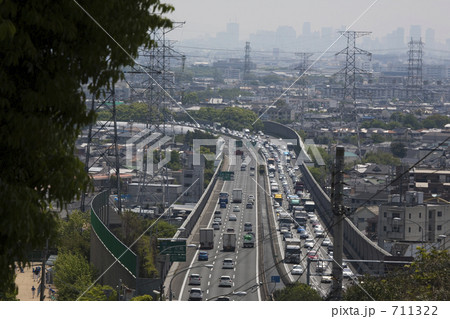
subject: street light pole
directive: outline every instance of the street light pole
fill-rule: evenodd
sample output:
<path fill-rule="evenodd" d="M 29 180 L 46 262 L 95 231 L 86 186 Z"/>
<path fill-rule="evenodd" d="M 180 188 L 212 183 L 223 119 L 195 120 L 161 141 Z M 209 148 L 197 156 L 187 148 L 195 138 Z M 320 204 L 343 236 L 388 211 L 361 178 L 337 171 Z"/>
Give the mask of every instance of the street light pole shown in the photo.
<path fill-rule="evenodd" d="M 214 265 L 208 264 L 205 265 L 202 265 L 198 266 L 188 267 L 181 270 L 175 274 L 173 276 L 169 284 L 169 301 L 172 301 L 173 297 L 172 286 L 172 282 L 176 276 L 185 272 L 191 269 L 200 268 L 204 267 L 207 268 L 212 269 Z"/>

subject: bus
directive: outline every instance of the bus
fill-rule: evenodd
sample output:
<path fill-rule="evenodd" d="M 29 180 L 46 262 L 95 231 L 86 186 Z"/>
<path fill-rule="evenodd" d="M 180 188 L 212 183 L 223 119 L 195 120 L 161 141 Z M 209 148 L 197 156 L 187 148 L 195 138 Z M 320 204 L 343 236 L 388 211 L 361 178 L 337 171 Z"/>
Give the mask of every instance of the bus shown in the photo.
<path fill-rule="evenodd" d="M 299 264 L 301 260 L 301 246 L 299 245 L 286 245 L 285 250 L 285 255 L 284 262 L 287 263 Z"/>

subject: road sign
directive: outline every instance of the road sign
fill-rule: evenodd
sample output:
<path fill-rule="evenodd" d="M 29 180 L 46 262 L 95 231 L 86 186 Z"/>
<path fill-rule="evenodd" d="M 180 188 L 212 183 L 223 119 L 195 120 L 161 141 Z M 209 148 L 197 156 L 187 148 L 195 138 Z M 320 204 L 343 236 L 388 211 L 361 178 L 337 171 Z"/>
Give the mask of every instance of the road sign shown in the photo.
<path fill-rule="evenodd" d="M 280 276 L 271 276 L 271 282 L 279 283 L 280 281 Z"/>
<path fill-rule="evenodd" d="M 225 181 L 229 181 L 234 180 L 234 172 L 232 171 L 223 171 L 219 173 L 219 177 L 220 177 Z"/>
<path fill-rule="evenodd" d="M 177 262 L 182 261 L 186 261 L 186 240 L 161 239 L 157 239 L 159 240 L 160 255 L 170 255 L 170 261 L 174 262 L 177 261 Z"/>

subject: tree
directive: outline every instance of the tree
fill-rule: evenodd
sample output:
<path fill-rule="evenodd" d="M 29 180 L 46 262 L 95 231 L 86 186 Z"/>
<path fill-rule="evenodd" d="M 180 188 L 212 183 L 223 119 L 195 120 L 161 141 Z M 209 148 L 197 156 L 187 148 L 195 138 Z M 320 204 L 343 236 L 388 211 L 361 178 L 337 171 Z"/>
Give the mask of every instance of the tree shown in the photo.
<path fill-rule="evenodd" d="M 365 163 L 372 163 L 385 165 L 389 165 L 396 166 L 401 164 L 401 161 L 390 153 L 384 152 L 369 152 L 365 154 L 363 161 Z"/>
<path fill-rule="evenodd" d="M 450 117 L 443 115 L 437 114 L 433 114 L 435 115 L 428 116 L 422 123 L 425 128 L 439 128 L 443 129 L 446 124 L 450 123 Z"/>
<path fill-rule="evenodd" d="M 58 252 L 67 252 L 78 253 L 88 259 L 89 259 L 91 230 L 90 225 L 90 216 L 89 212 L 74 211 L 69 215 L 68 220 L 60 219 L 59 233 L 57 242 Z"/>
<path fill-rule="evenodd" d="M 153 301 L 153 297 L 149 295 L 142 295 L 140 296 L 136 296 L 131 299 L 131 301 Z"/>
<path fill-rule="evenodd" d="M 399 141 L 395 141 L 397 142 L 392 142 L 390 148 L 393 155 L 400 158 L 404 158 L 405 157 L 407 153 L 407 149 L 404 143 Z"/>
<path fill-rule="evenodd" d="M 118 299 L 118 295 L 117 291 L 110 286 L 106 285 L 102 286 L 97 284 L 87 291 L 79 300 L 82 301 L 117 301 Z"/>
<path fill-rule="evenodd" d="M 50 207 L 60 208 L 85 192 L 89 184 L 89 179 L 82 163 L 74 154 L 74 144 L 82 129 L 94 120 L 95 114 L 86 111 L 85 94 L 81 85 L 87 85 L 87 89 L 98 97 L 102 88 L 108 88 L 123 75 L 121 71 L 124 66 L 132 64 L 132 57 L 136 57 L 139 47 L 151 47 L 153 43 L 147 31 L 172 26 L 171 21 L 163 15 L 173 10 L 172 6 L 162 3 L 158 0 L 67 1 L 35 0 L 26 1 L 3 0 L 0 9 L 0 123 L 0 165 L 3 169 L 0 179 L 0 209 L 2 217 L 0 231 L 0 293 L 14 292 L 13 268 L 15 261 L 25 267 L 28 251 L 42 248 L 48 239 L 55 236 L 57 228 L 56 214 Z M 94 17 L 107 33 L 102 30 L 90 17 Z"/>
<path fill-rule="evenodd" d="M 356 300 L 361 301 L 372 300 L 372 298 L 378 301 L 446 301 L 450 299 L 450 273 L 448 270 L 450 266 L 450 254 L 445 250 L 438 250 L 434 249 L 429 252 L 422 250 L 412 264 L 403 267 L 398 270 L 389 273 L 383 276 L 373 276 L 367 275 L 363 277 L 360 284 L 348 288 L 344 295 L 344 300 L 351 301 Z"/>
<path fill-rule="evenodd" d="M 67 301 L 71 301 L 75 300 L 90 286 L 93 281 L 93 276 L 94 272 L 92 267 L 83 256 L 77 253 L 63 252 L 64 253 L 59 253 L 54 268 L 55 273 L 54 282 L 58 292 L 58 300 Z"/>
<path fill-rule="evenodd" d="M 274 299 L 277 301 L 321 301 L 323 300 L 317 291 L 307 285 L 303 283 L 293 283 L 295 284 L 288 285 L 284 288 L 280 290 L 276 290 L 274 293 Z"/>

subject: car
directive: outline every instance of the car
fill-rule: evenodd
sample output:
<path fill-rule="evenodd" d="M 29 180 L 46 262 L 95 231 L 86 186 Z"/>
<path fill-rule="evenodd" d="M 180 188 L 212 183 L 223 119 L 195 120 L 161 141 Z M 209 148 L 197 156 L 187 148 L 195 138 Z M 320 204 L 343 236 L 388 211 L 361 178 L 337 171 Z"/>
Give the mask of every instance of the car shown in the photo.
<path fill-rule="evenodd" d="M 203 291 L 199 288 L 191 288 L 189 291 L 189 301 L 202 301 L 203 299 Z"/>
<path fill-rule="evenodd" d="M 302 275 L 304 271 L 301 265 L 294 265 L 292 270 L 291 273 L 293 275 Z"/>
<path fill-rule="evenodd" d="M 302 239 L 306 239 L 310 238 L 309 233 L 306 231 L 302 233 L 298 236 Z"/>
<path fill-rule="evenodd" d="M 221 215 L 221 211 L 219 210 L 217 210 L 213 213 L 216 215 Z"/>
<path fill-rule="evenodd" d="M 250 171 L 250 175 L 249 173 L 250 176 L 255 176 L 255 175 L 254 171 Z"/>
<path fill-rule="evenodd" d="M 315 214 L 314 212 L 309 212 L 308 211 L 307 216 L 309 219 L 317 216 Z"/>
<path fill-rule="evenodd" d="M 322 273 L 326 270 L 326 266 L 323 262 L 319 262 L 316 267 L 316 273 Z"/>
<path fill-rule="evenodd" d="M 246 207 L 246 209 L 252 209 L 253 207 L 253 202 L 247 202 Z"/>
<path fill-rule="evenodd" d="M 316 238 L 323 238 L 325 235 L 323 231 L 324 230 L 319 230 L 315 231 L 315 234 Z"/>
<path fill-rule="evenodd" d="M 240 212 L 240 207 L 238 206 L 234 206 L 233 208 L 233 212 Z"/>
<path fill-rule="evenodd" d="M 248 200 L 250 200 L 254 201 L 255 199 L 254 195 L 250 194 L 249 196 L 248 194 Z"/>
<path fill-rule="evenodd" d="M 310 224 L 311 222 L 314 226 L 314 223 L 319 223 L 318 220 L 318 219 L 316 215 L 313 216 L 309 218 Z"/>
<path fill-rule="evenodd" d="M 345 268 L 343 268 L 343 277 L 348 278 L 353 276 L 353 273 L 351 269 L 347 267 Z"/>
<path fill-rule="evenodd" d="M 319 224 L 317 225 L 315 225 L 314 228 L 314 232 L 321 231 L 323 231 L 323 229 L 321 225 Z"/>
<path fill-rule="evenodd" d="M 201 283 L 201 276 L 198 274 L 191 274 L 189 277 L 189 285 L 200 285 Z"/>
<path fill-rule="evenodd" d="M 219 224 L 220 226 L 222 221 L 221 218 L 221 217 L 215 217 L 213 222 L 215 222 Z"/>
<path fill-rule="evenodd" d="M 198 260 L 201 261 L 208 261 L 208 252 L 204 251 L 200 251 L 199 253 Z"/>
<path fill-rule="evenodd" d="M 226 232 L 229 233 L 234 233 L 234 231 L 235 231 L 233 227 L 227 227 Z"/>
<path fill-rule="evenodd" d="M 273 205 L 276 209 L 276 207 L 280 207 L 280 204 L 276 201 L 274 201 Z"/>
<path fill-rule="evenodd" d="M 294 237 L 292 233 L 293 232 L 284 232 L 283 235 L 283 240 L 285 240 L 287 238 L 292 238 Z"/>
<path fill-rule="evenodd" d="M 252 224 L 249 222 L 245 222 L 244 225 L 244 231 L 252 231 Z"/>
<path fill-rule="evenodd" d="M 288 230 L 290 229 L 286 227 L 285 227 L 281 227 L 280 229 L 280 233 L 283 234 L 291 231 Z"/>
<path fill-rule="evenodd" d="M 220 227 L 219 223 L 215 222 L 212 223 L 212 228 L 215 230 L 219 230 L 220 228 Z"/>
<path fill-rule="evenodd" d="M 318 259 L 318 256 L 317 251 L 313 250 L 311 250 L 307 253 L 307 257 L 311 260 L 314 261 Z"/>
<path fill-rule="evenodd" d="M 324 246 L 329 246 L 331 244 L 331 240 L 329 238 L 325 238 L 322 242 L 321 245 Z"/>
<path fill-rule="evenodd" d="M 297 233 L 302 233 L 306 232 L 305 228 L 301 226 L 298 226 L 297 229 Z"/>
<path fill-rule="evenodd" d="M 332 276 L 327 274 L 328 275 L 323 275 L 321 279 L 321 283 L 331 283 L 332 281 Z"/>
<path fill-rule="evenodd" d="M 230 276 L 226 275 L 225 276 L 221 276 L 219 280 L 219 287 L 232 287 L 232 280 Z"/>
<path fill-rule="evenodd" d="M 308 238 L 305 240 L 304 247 L 305 248 L 312 249 L 314 246 L 314 240 L 312 238 Z"/>
<path fill-rule="evenodd" d="M 229 221 L 237 221 L 237 216 L 234 214 L 230 214 L 229 217 Z"/>
<path fill-rule="evenodd" d="M 226 258 L 223 260 L 222 269 L 234 269 L 234 263 L 233 259 L 229 258 Z"/>
<path fill-rule="evenodd" d="M 217 301 L 231 301 L 231 298 L 228 296 L 220 296 L 215 299 Z"/>

